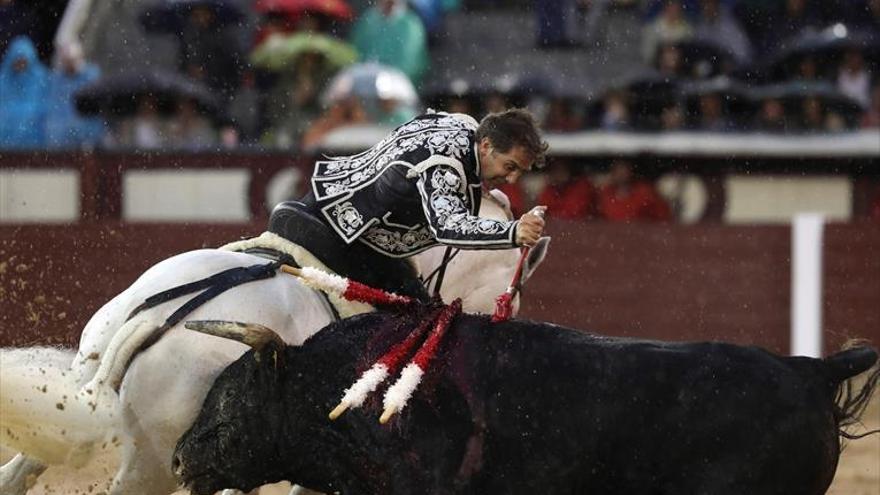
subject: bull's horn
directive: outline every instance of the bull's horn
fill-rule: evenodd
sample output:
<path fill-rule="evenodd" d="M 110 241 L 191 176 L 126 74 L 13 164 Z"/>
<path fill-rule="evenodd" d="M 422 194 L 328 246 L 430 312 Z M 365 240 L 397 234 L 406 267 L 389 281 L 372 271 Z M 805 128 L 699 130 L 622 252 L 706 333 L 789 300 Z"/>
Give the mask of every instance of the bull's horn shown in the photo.
<path fill-rule="evenodd" d="M 285 346 L 285 343 L 277 333 L 267 327 L 258 324 L 216 320 L 192 320 L 185 323 L 185 328 L 207 334 L 234 340 L 241 342 L 257 350 L 261 349 L 266 345 L 272 342 L 281 347 Z"/>

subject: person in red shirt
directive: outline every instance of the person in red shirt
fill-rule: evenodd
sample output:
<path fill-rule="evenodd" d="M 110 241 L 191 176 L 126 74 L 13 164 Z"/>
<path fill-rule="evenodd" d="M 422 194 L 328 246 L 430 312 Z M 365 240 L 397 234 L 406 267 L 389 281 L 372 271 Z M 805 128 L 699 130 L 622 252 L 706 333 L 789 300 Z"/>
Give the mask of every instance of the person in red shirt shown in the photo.
<path fill-rule="evenodd" d="M 509 182 L 504 184 L 497 185 L 493 187 L 499 190 L 506 195 L 510 204 L 510 208 L 515 217 L 518 218 L 527 211 L 527 199 L 525 193 L 519 183 L 510 184 Z"/>
<path fill-rule="evenodd" d="M 871 204 L 869 214 L 870 219 L 876 222 L 880 222 L 880 187 L 878 187 L 872 203 Z"/>
<path fill-rule="evenodd" d="M 632 164 L 628 160 L 617 159 L 612 162 L 609 175 L 609 182 L 600 189 L 598 200 L 598 210 L 601 217 L 613 221 L 629 222 L 636 221 L 667 221 L 671 219 L 671 211 L 669 206 L 657 191 L 652 183 L 642 180 L 636 179 Z"/>
<path fill-rule="evenodd" d="M 586 176 L 576 174 L 573 168 L 573 164 L 567 159 L 555 158 L 547 166 L 546 172 L 547 184 L 537 198 L 537 204 L 547 206 L 546 215 L 553 218 L 572 220 L 583 220 L 592 217 L 594 213 L 594 186 Z"/>

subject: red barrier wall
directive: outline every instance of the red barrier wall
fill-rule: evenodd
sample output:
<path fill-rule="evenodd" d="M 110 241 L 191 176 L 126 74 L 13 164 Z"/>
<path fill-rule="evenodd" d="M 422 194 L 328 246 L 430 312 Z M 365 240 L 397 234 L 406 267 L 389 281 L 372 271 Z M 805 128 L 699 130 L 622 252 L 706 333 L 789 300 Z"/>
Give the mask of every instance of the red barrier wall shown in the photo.
<path fill-rule="evenodd" d="M 577 224 L 554 222 L 549 227 L 554 238 L 547 260 L 527 286 L 522 316 L 555 322 L 605 334 L 675 340 L 719 340 L 759 345 L 785 353 L 789 343 L 790 255 L 790 230 L 787 226 L 655 225 Z M 151 265 L 171 255 L 190 249 L 217 246 L 244 235 L 257 235 L 265 225 L 261 222 L 248 225 L 162 225 L 103 223 L 49 226 L 45 225 L 0 226 L 0 345 L 59 344 L 73 345 L 89 316 Z M 880 345 L 880 227 L 869 224 L 845 224 L 826 227 L 824 310 L 827 349 L 835 349 L 848 337 L 862 337 Z"/>

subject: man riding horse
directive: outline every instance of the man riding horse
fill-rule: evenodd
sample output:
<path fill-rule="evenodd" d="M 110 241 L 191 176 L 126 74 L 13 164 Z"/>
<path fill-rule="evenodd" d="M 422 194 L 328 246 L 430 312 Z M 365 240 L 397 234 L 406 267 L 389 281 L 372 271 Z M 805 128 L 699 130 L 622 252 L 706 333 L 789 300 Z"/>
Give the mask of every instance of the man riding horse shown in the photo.
<path fill-rule="evenodd" d="M 268 230 L 306 247 L 338 274 L 402 294 L 423 298 L 427 296 L 411 265 L 403 259 L 439 244 L 465 249 L 502 249 L 535 245 L 543 231 L 544 221 L 537 213 L 526 213 L 519 220 L 501 221 L 477 216 L 480 206 L 482 181 L 489 187 L 515 182 L 534 165 L 542 165 L 547 145 L 541 138 L 533 117 L 524 109 L 513 109 L 486 116 L 479 124 L 472 117 L 462 114 L 432 113 L 424 114 L 397 128 L 372 148 L 357 155 L 331 158 L 316 163 L 309 194 L 300 200 L 280 203 L 272 212 Z"/>

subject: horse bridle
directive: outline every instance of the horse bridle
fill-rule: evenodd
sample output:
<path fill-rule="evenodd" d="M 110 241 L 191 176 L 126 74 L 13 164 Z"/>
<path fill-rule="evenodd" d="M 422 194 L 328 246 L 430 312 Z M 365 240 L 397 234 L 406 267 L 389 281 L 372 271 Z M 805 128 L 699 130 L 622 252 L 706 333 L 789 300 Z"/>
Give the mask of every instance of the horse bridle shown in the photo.
<path fill-rule="evenodd" d="M 460 249 L 455 249 L 449 246 L 447 246 L 440 264 L 426 277 L 422 279 L 423 286 L 427 289 L 430 285 L 436 275 L 437 279 L 432 296 L 436 297 L 439 296 L 441 287 L 445 277 L 445 272 L 448 265 L 460 251 Z"/>

